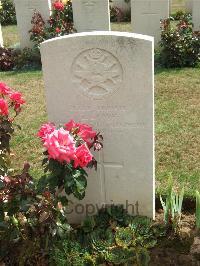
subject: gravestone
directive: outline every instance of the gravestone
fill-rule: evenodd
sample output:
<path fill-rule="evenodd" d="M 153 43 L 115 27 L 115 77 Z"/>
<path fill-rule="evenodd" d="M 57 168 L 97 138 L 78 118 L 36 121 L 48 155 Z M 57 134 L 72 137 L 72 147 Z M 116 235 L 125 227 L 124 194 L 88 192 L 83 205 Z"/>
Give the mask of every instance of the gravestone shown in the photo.
<path fill-rule="evenodd" d="M 42 16 L 45 22 L 49 19 L 51 7 L 51 1 L 49 0 L 14 0 L 16 13 L 17 21 L 17 27 L 19 32 L 20 40 L 20 47 L 23 48 L 27 47 L 32 48 L 33 44 L 30 40 L 30 34 L 29 32 L 32 27 L 31 22 L 33 15 L 35 11 L 39 12 Z"/>
<path fill-rule="evenodd" d="M 3 47 L 3 38 L 2 34 L 1 23 L 0 25 L 0 47 Z"/>
<path fill-rule="evenodd" d="M 154 217 L 154 170 L 153 103 L 153 37 L 129 33 L 99 32 L 92 33 L 81 33 L 45 41 L 41 45 L 42 64 L 46 90 L 47 108 L 49 120 L 59 124 L 65 123 L 71 119 L 92 125 L 94 129 L 102 133 L 104 138 L 104 147 L 102 151 L 94 155 L 98 162 L 98 171 L 89 170 L 88 185 L 85 199 L 79 202 L 72 197 L 69 209 L 69 222 L 80 222 L 87 213 L 93 214 L 99 208 L 107 204 L 121 204 L 132 214 L 146 215 L 150 217 Z"/>
<path fill-rule="evenodd" d="M 132 0 L 131 4 L 132 16 L 132 24 L 133 32 L 152 36 L 154 37 L 155 45 L 160 41 L 161 36 L 160 21 L 161 19 L 165 19 L 169 17 L 169 0 Z"/>
<path fill-rule="evenodd" d="M 194 30 L 196 31 L 200 31 L 200 0 L 193 0 L 192 15 L 192 19 L 194 26 Z"/>
<path fill-rule="evenodd" d="M 109 4 L 109 0 L 74 0 L 72 1 L 73 13 L 74 25 L 77 32 L 99 31 L 104 31 L 110 30 L 110 17 Z"/>

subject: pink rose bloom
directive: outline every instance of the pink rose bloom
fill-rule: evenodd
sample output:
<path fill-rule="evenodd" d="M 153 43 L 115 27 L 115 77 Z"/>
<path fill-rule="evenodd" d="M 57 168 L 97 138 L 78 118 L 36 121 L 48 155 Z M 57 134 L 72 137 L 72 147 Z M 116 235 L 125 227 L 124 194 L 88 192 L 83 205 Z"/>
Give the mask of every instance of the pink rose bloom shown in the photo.
<path fill-rule="evenodd" d="M 85 124 L 79 124 L 79 130 L 78 134 L 84 141 L 88 143 L 89 140 L 94 138 L 96 136 L 96 132 L 91 129 L 93 128 Z"/>
<path fill-rule="evenodd" d="M 25 101 L 22 97 L 22 94 L 19 92 L 11 92 L 10 95 L 10 100 L 14 102 L 15 103 L 20 104 L 20 105 L 25 103 Z"/>
<path fill-rule="evenodd" d="M 43 140 L 44 142 L 47 136 L 48 135 L 52 133 L 56 128 L 54 124 L 52 123 L 47 123 L 43 125 L 42 125 L 40 129 L 37 134 L 37 136 Z"/>
<path fill-rule="evenodd" d="M 83 168 L 87 166 L 92 160 L 93 158 L 93 156 L 90 151 L 87 147 L 87 146 L 83 144 L 84 145 L 79 146 L 76 150 L 76 152 L 74 162 L 74 167 L 77 168 L 79 166 Z"/>
<path fill-rule="evenodd" d="M 75 123 L 72 119 L 69 123 L 65 124 L 66 129 L 69 131 L 71 131 L 77 129 L 77 135 L 81 137 L 86 143 L 90 143 L 89 140 L 94 138 L 96 136 L 96 132 L 92 130 L 92 126 L 91 128 L 90 126 L 86 124 L 83 124 Z"/>
<path fill-rule="evenodd" d="M 49 158 L 60 161 L 61 162 L 65 162 L 70 163 L 72 159 L 73 160 L 74 160 L 76 148 L 75 147 L 75 143 L 73 138 L 69 133 L 69 132 L 62 128 L 61 128 L 57 130 L 54 130 L 51 134 L 47 135 L 44 144 L 44 146 L 47 150 L 49 154 Z"/>
<path fill-rule="evenodd" d="M 5 84 L 6 83 L 0 82 L 0 94 L 5 95 L 7 95 L 11 93 L 11 89 Z"/>
<path fill-rule="evenodd" d="M 59 0 L 55 2 L 54 1 L 53 6 L 54 8 L 59 11 L 63 11 L 64 9 L 64 4 L 60 1 Z"/>
<path fill-rule="evenodd" d="M 21 105 L 25 103 L 25 101 L 22 97 L 22 94 L 19 92 L 11 92 L 9 95 L 10 99 L 12 102 L 14 106 L 14 110 L 17 112 L 20 112 L 21 110 Z"/>
<path fill-rule="evenodd" d="M 2 98 L 0 100 L 0 115 L 5 116 L 7 116 L 9 112 L 8 109 L 8 105 L 6 101 Z"/>

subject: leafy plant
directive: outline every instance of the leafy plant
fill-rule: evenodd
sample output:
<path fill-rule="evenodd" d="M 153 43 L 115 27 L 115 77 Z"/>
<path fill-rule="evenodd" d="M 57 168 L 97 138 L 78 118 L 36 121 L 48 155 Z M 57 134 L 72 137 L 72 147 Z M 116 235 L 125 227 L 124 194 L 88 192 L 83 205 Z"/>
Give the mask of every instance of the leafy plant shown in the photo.
<path fill-rule="evenodd" d="M 162 66 L 167 67 L 194 67 L 199 63 L 200 59 L 200 32 L 194 32 L 190 16 L 185 15 L 178 23 L 174 28 L 170 19 L 163 20 L 161 26 L 162 31 L 161 36 L 161 40 L 160 44 L 161 48 L 159 61 Z"/>
<path fill-rule="evenodd" d="M 4 48 L 0 47 L 0 71 L 9 71 L 13 69 L 14 65 L 14 59 L 15 61 L 14 54 L 14 50 L 10 48 Z"/>
<path fill-rule="evenodd" d="M 152 243 L 152 239 L 157 240 L 159 237 L 163 236 L 163 228 L 161 231 L 149 218 L 143 217 L 130 217 L 131 224 L 123 227 L 121 221 L 115 220 L 111 215 L 110 209 L 105 208 L 99 212 L 96 216 L 86 218 L 82 225 L 74 230 L 70 231 L 70 235 L 65 240 L 55 242 L 51 253 L 50 258 L 54 265 L 123 265 L 133 265 L 148 266 L 150 259 L 148 249 L 153 247 L 156 243 L 155 240 L 154 245 L 147 244 L 147 242 Z M 115 213 L 121 213 L 121 208 L 116 206 L 115 207 Z M 121 220 L 127 220 L 127 215 L 124 210 L 124 219 Z M 103 224 L 98 223 L 103 219 Z"/>
<path fill-rule="evenodd" d="M 164 201 L 160 195 L 160 199 L 164 212 L 164 218 L 165 224 L 170 225 L 168 226 L 172 225 L 176 233 L 177 232 L 178 232 L 180 224 L 182 212 L 182 206 L 184 195 L 184 188 L 182 188 L 180 192 L 174 192 L 173 187 L 173 183 L 171 175 L 168 181 L 168 185 L 167 194 L 165 202 Z"/>
<path fill-rule="evenodd" d="M 197 229 L 200 229 L 200 194 L 197 190 L 196 192 L 196 225 Z"/>
<path fill-rule="evenodd" d="M 110 18 L 111 22 L 119 22 L 123 21 L 123 15 L 124 17 L 123 11 L 119 8 L 115 6 L 111 6 L 110 9 Z"/>
<path fill-rule="evenodd" d="M 36 12 L 34 14 L 31 22 L 32 24 L 32 29 L 30 30 L 31 36 L 30 38 L 33 42 L 36 48 L 39 48 L 41 42 L 48 39 L 73 33 L 75 32 L 75 30 L 73 26 L 73 19 L 72 2 L 70 1 L 60 1 L 56 0 L 52 5 L 52 13 L 48 21 L 46 23 L 43 19 L 40 13 Z"/>
<path fill-rule="evenodd" d="M 1 0 L 0 3 L 1 4 L 0 7 L 0 22 L 3 26 L 7 25 L 16 24 L 16 17 L 15 8 L 12 0 Z"/>
<path fill-rule="evenodd" d="M 186 16 L 188 15 L 184 12 L 185 11 L 179 10 L 178 11 L 172 14 L 171 13 L 171 18 L 173 18 L 175 20 L 180 20 Z"/>
<path fill-rule="evenodd" d="M 14 69 L 17 70 L 29 69 L 36 68 L 40 68 L 41 66 L 41 58 L 39 50 L 35 48 L 29 49 L 31 48 L 25 48 L 21 50 L 16 50 L 12 53 L 14 53 Z"/>
<path fill-rule="evenodd" d="M 10 164 L 10 143 L 11 137 L 14 132 L 14 131 L 15 126 L 14 121 L 17 115 L 18 116 L 21 111 L 21 107 L 25 102 L 20 92 L 15 91 L 13 90 L 4 83 L 0 81 L 0 175 L 4 176 L 9 173 L 10 169 L 9 170 Z"/>

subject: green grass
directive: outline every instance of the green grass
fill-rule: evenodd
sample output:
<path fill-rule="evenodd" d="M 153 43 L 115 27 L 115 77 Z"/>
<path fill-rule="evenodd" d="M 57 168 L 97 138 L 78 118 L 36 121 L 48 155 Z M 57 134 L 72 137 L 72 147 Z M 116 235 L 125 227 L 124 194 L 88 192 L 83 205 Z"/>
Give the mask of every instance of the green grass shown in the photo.
<path fill-rule="evenodd" d="M 180 70 L 165 70 L 161 71 L 155 75 L 155 95 L 156 117 L 156 180 L 158 192 L 165 192 L 167 178 L 171 172 L 178 184 L 185 184 L 186 188 L 186 192 L 189 196 L 194 194 L 195 189 L 200 189 L 200 162 L 199 158 L 200 136 L 199 118 L 200 116 L 200 78 L 200 69 L 184 69 Z M 27 72 L 14 72 L 0 73 L 0 79 L 7 83 L 14 88 L 21 91 L 25 96 L 27 103 L 25 109 L 16 120 L 22 126 L 22 130 L 16 132 L 12 145 L 14 155 L 15 167 L 20 168 L 25 161 L 29 161 L 32 166 L 32 172 L 36 178 L 42 174 L 41 162 L 42 156 L 42 148 L 40 142 L 36 137 L 37 130 L 43 122 L 47 121 L 44 92 L 44 85 L 42 79 L 42 75 L 40 71 L 29 71 Z"/>
<path fill-rule="evenodd" d="M 9 47 L 15 45 L 17 43 L 19 43 L 19 38 L 17 30 L 17 26 L 15 25 L 9 25 L 11 26 L 6 26 L 2 27 L 2 30 L 4 42 L 4 46 Z"/>

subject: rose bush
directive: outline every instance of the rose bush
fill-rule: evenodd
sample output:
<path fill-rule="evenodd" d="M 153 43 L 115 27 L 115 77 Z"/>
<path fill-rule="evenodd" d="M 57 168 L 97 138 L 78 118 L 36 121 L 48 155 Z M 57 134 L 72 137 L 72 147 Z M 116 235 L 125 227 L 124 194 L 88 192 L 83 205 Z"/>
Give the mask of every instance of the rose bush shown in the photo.
<path fill-rule="evenodd" d="M 161 47 L 160 56 L 159 60 L 161 65 L 165 67 L 194 67 L 198 65 L 200 61 L 200 32 L 193 31 L 193 27 L 190 15 L 184 15 L 174 28 L 170 19 L 163 20 L 161 26 L 162 31 L 161 36 L 161 44 L 160 42 Z"/>
<path fill-rule="evenodd" d="M 75 32 L 75 30 L 73 26 L 73 17 L 72 4 L 71 0 L 56 0 L 52 5 L 52 13 L 48 21 L 44 21 L 40 13 L 36 12 L 33 16 L 32 21 L 32 28 L 30 31 L 31 35 L 31 39 L 34 43 L 35 47 L 39 47 L 40 43 L 44 41 L 45 40 L 60 36 L 61 36 Z"/>
<path fill-rule="evenodd" d="M 102 147 L 102 136 L 93 130 L 89 125 L 76 123 L 72 120 L 59 129 L 54 124 L 50 123 L 42 125 L 37 135 L 41 140 L 44 148 L 45 148 L 43 164 L 45 165 L 45 171 L 47 174 L 40 179 L 41 191 L 46 187 L 48 187 L 49 191 L 58 197 L 64 203 L 66 203 L 66 197 L 60 196 L 64 190 L 67 195 L 72 194 L 79 199 L 82 199 L 85 195 L 85 191 L 87 184 L 87 173 L 84 168 L 91 167 L 89 168 L 96 167 L 97 163 L 90 150 L 93 148 L 99 151 Z"/>
<path fill-rule="evenodd" d="M 14 130 L 14 121 L 17 115 L 21 112 L 21 108 L 22 106 L 25 102 L 21 93 L 13 90 L 3 82 L 0 82 L 0 175 L 4 175 L 8 173 L 10 164 L 9 163 L 10 147 L 10 143 L 11 135 L 13 134 Z"/>

